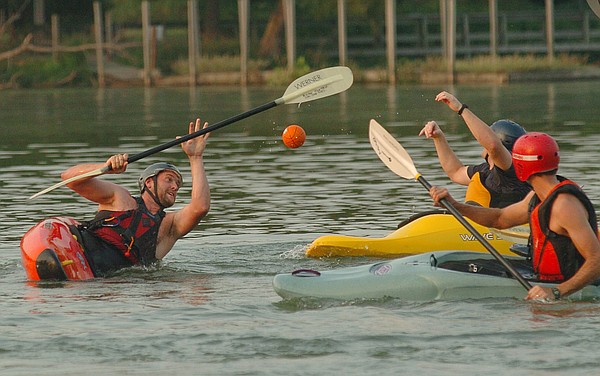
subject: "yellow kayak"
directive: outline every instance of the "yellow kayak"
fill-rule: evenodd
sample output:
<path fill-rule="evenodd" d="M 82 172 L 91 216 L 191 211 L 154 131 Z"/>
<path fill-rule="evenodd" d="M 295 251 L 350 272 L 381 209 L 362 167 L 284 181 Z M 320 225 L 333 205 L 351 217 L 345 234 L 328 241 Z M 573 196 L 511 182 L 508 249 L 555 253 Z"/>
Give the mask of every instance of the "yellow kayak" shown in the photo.
<path fill-rule="evenodd" d="M 396 231 L 382 238 L 356 237 L 337 235 L 330 235 L 319 237 L 311 243 L 306 251 L 306 256 L 311 257 L 394 257 L 410 255 L 442 250 L 462 250 L 487 252 L 483 245 L 449 213 L 435 211 L 417 214 L 401 223 Z M 477 224 L 469 220 L 476 230 L 500 253 L 506 255 L 516 255 L 510 249 L 515 242 L 514 238 L 502 235 L 502 233 Z M 519 235 L 528 233 L 528 226 L 524 226 Z"/>

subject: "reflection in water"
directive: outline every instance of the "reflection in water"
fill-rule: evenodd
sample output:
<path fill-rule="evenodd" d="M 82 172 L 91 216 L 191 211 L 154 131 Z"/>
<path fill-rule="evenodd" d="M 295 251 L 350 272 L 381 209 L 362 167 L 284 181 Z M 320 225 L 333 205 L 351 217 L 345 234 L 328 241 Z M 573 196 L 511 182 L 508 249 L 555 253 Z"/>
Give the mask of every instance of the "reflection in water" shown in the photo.
<path fill-rule="evenodd" d="M 396 87 L 391 85 L 389 86 L 388 86 L 386 91 L 387 103 L 388 116 L 392 119 L 395 115 L 397 110 L 396 106 L 397 100 L 396 91 Z"/>
<path fill-rule="evenodd" d="M 562 318 L 573 318 L 575 319 L 585 317 L 596 318 L 600 312 L 600 307 L 596 301 L 590 302 L 582 302 L 580 301 L 576 302 L 560 301 L 562 302 L 542 303 L 531 303 L 530 308 L 531 312 L 534 316 L 530 319 L 535 322 L 543 322 L 555 317 Z"/>
<path fill-rule="evenodd" d="M 106 115 L 105 100 L 106 90 L 103 88 L 98 88 L 98 89 L 95 96 L 96 100 L 97 116 L 96 120 L 100 123 L 104 122 L 105 117 Z"/>
<path fill-rule="evenodd" d="M 154 119 L 153 118 L 154 113 L 155 113 L 153 101 L 153 94 L 156 90 L 153 88 L 144 87 L 144 99 L 143 103 L 144 115 L 144 123 L 148 123 L 152 124 Z"/>
<path fill-rule="evenodd" d="M 348 111 L 348 91 L 338 94 L 339 98 L 339 121 L 343 123 L 346 123 L 350 121 Z"/>
<path fill-rule="evenodd" d="M 240 88 L 240 97 L 241 107 L 243 111 L 244 112 L 249 111 L 251 108 L 250 98 L 249 94 L 249 90 L 247 86 L 244 86 Z"/>
<path fill-rule="evenodd" d="M 556 106 L 555 98 L 556 96 L 556 90 L 554 85 L 552 84 L 548 84 L 547 97 L 547 118 L 551 125 L 555 116 Z"/>
<path fill-rule="evenodd" d="M 30 313 L 43 313 L 40 308 L 47 304 L 54 305 L 63 302 L 80 302 L 101 301 L 111 302 L 126 301 L 133 304 L 137 300 L 141 304 L 147 304 L 151 300 L 156 306 L 160 300 L 166 302 L 176 300 L 195 307 L 210 301 L 210 295 L 214 292 L 210 276 L 186 272 L 184 273 L 167 268 L 158 269 L 132 268 L 120 272 L 118 276 L 112 278 L 80 281 L 54 282 L 25 282 L 26 287 L 23 299 L 32 306 Z"/>
<path fill-rule="evenodd" d="M 504 114 L 500 111 L 499 104 L 499 91 L 500 87 L 498 86 L 493 86 L 490 88 L 491 94 L 490 92 L 491 102 L 491 106 L 493 113 L 499 114 L 497 115 L 498 119 L 496 118 L 492 118 L 494 119 L 486 120 L 490 123 L 492 123 L 500 118 L 507 118 L 512 119 L 512 116 L 508 114 Z M 517 118 L 516 122 L 519 123 L 519 121 Z"/>

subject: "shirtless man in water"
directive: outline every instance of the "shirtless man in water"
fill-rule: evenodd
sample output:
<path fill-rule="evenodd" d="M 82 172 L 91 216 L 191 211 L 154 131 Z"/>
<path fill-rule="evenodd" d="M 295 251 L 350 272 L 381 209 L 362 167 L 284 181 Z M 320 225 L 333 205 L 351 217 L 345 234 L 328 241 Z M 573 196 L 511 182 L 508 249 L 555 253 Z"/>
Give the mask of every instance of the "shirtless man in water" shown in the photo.
<path fill-rule="evenodd" d="M 166 256 L 177 240 L 189 233 L 208 213 L 210 206 L 210 191 L 204 168 L 203 155 L 209 133 L 181 143 L 181 147 L 189 159 L 192 178 L 192 188 L 190 202 L 178 211 L 164 211 L 175 204 L 178 191 L 183 183 L 182 173 L 174 166 L 167 163 L 155 163 L 144 170 L 138 181 L 140 192 L 136 198 L 124 187 L 97 177 L 92 177 L 71 182 L 67 186 L 81 196 L 98 204 L 98 211 L 94 219 L 79 228 L 86 257 L 96 277 L 102 277 L 122 268 L 138 264 L 147 265 Z M 106 166 L 110 166 L 109 174 L 118 174 L 126 172 L 128 154 L 112 155 L 105 163 L 75 165 L 63 172 L 61 176 L 63 180 Z M 209 125 L 198 120 L 189 124 L 189 133 L 193 133 Z"/>

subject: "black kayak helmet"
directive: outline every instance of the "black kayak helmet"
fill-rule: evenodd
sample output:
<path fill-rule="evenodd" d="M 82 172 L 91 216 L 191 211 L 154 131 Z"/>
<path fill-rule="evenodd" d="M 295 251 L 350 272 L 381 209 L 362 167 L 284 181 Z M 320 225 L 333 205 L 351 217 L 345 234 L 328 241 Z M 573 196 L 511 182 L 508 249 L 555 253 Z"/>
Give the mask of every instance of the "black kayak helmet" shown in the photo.
<path fill-rule="evenodd" d="M 526 134 L 526 130 L 522 126 L 511 120 L 506 119 L 502 119 L 494 122 L 490 127 L 494 132 L 500 139 L 503 145 L 512 153 L 513 146 L 517 139 L 523 135 Z"/>

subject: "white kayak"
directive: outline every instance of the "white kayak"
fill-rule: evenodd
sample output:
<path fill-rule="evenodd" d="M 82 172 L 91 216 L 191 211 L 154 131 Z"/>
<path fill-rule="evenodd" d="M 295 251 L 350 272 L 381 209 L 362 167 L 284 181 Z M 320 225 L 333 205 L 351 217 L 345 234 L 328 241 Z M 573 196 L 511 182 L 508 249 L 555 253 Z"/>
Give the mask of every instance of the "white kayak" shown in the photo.
<path fill-rule="evenodd" d="M 524 287 L 507 272 L 491 254 L 463 251 L 437 251 L 359 266 L 321 271 L 302 269 L 289 273 L 276 275 L 272 283 L 277 294 L 285 299 L 302 298 L 318 298 L 343 300 L 393 298 L 409 301 L 458 300 L 492 298 L 523 298 L 527 295 Z M 533 274 L 529 262 L 523 258 L 517 257 L 505 257 L 521 275 L 533 284 L 539 284 L 532 280 Z M 587 300 L 600 297 L 600 287 L 591 285 L 568 297 L 572 300 Z M 543 286 L 554 286 L 547 283 Z"/>

